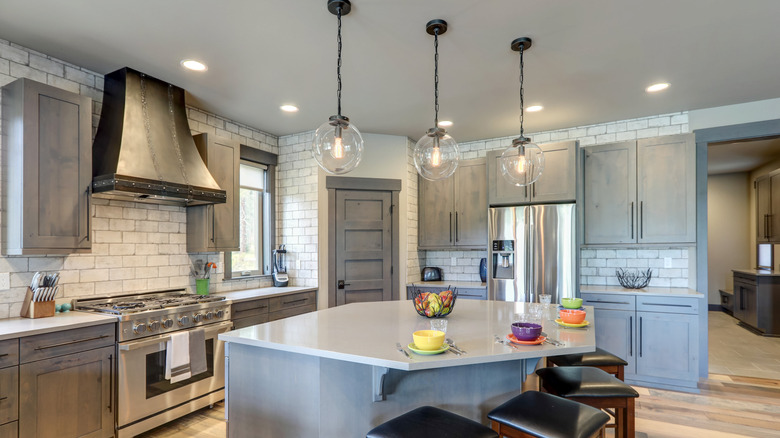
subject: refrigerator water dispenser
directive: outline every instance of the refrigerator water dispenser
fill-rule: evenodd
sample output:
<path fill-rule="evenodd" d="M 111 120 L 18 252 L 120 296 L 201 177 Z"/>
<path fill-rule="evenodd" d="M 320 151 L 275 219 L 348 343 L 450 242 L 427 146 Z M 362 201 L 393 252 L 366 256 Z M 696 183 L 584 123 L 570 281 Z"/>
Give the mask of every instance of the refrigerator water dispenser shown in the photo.
<path fill-rule="evenodd" d="M 514 240 L 494 240 L 492 243 L 492 264 L 493 268 L 492 273 L 492 278 L 497 279 L 514 279 L 514 265 L 515 267 L 514 252 Z"/>

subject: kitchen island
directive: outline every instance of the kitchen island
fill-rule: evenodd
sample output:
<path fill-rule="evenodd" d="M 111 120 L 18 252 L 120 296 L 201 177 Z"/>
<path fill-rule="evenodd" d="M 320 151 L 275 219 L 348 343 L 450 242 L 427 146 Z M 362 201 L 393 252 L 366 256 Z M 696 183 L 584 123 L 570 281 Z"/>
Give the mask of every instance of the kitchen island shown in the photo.
<path fill-rule="evenodd" d="M 528 313 L 528 303 L 460 300 L 448 318 L 447 336 L 468 353 L 459 356 L 449 352 L 425 357 L 408 351 L 414 330 L 429 329 L 431 320 L 416 314 L 410 301 L 399 301 L 349 304 L 221 334 L 219 338 L 226 342 L 226 409 L 229 437 L 257 436 L 280 437 L 363 437 L 371 428 L 418 406 L 433 405 L 485 423 L 487 412 L 522 391 L 522 383 L 541 357 L 593 351 L 595 347 L 594 328 L 561 329 L 552 321 L 544 320 L 544 329 L 548 336 L 564 342 L 564 347 L 545 344 L 514 348 L 495 342 L 494 336 L 506 337 L 517 314 Z M 410 360 L 396 348 L 398 342 L 411 356 Z M 586 308 L 591 322 L 592 308 Z"/>

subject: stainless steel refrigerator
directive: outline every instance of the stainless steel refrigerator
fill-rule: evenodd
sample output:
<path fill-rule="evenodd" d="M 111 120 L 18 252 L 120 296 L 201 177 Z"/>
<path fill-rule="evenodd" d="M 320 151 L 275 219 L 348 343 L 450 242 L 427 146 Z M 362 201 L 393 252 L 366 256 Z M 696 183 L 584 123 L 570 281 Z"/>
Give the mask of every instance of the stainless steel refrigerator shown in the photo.
<path fill-rule="evenodd" d="M 534 205 L 511 207 L 494 207 L 489 210 L 488 294 L 490 299 L 504 301 L 537 302 L 539 294 L 551 294 L 553 303 L 558 303 L 562 297 L 574 297 L 576 293 L 576 274 L 575 204 L 564 204 Z"/>

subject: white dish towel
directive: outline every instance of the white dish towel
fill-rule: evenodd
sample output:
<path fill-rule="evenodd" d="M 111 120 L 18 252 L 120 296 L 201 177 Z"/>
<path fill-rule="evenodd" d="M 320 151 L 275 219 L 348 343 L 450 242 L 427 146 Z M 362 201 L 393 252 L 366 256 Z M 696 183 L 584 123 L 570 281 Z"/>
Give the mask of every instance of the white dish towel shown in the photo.
<path fill-rule="evenodd" d="M 171 383 L 174 383 L 191 378 L 189 331 L 183 331 L 171 334 L 171 339 L 167 341 L 166 352 L 166 358 L 165 379 L 169 379 Z"/>

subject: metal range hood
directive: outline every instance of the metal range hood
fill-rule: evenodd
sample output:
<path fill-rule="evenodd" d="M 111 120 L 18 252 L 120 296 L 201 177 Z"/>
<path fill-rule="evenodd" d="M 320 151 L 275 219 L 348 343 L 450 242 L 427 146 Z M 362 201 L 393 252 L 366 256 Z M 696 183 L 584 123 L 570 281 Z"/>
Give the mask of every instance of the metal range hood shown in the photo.
<path fill-rule="evenodd" d="M 96 197 L 162 204 L 171 204 L 187 206 L 222 203 L 226 203 L 226 193 L 218 185 L 208 170 L 193 140 L 186 114 L 183 89 L 126 67 L 106 75 L 105 80 L 102 112 L 93 146 L 93 193 Z"/>

